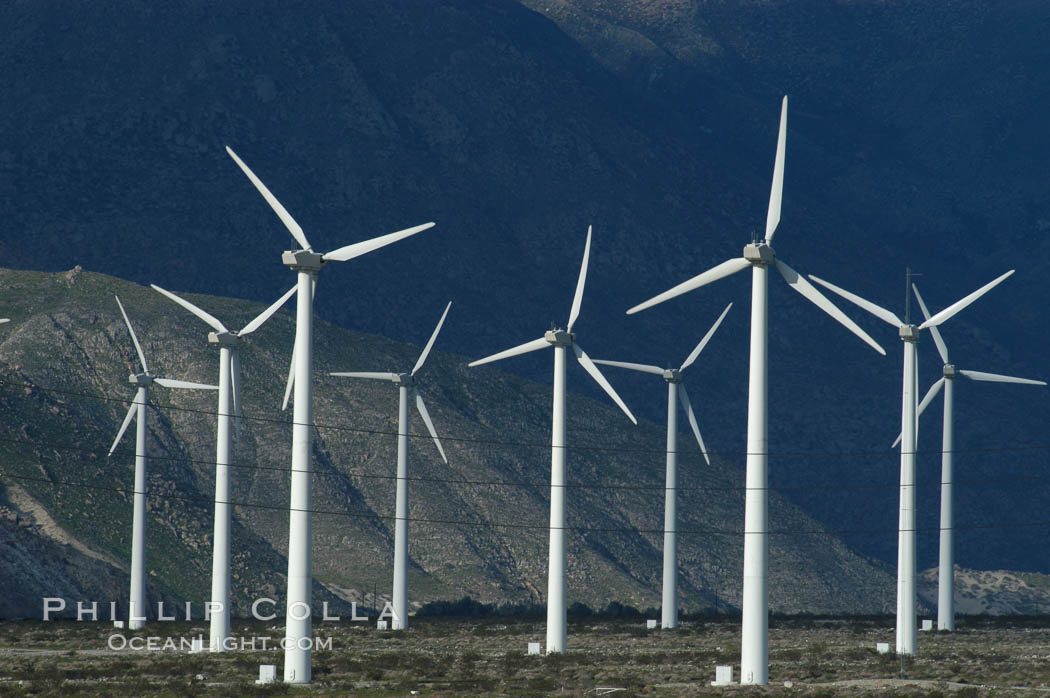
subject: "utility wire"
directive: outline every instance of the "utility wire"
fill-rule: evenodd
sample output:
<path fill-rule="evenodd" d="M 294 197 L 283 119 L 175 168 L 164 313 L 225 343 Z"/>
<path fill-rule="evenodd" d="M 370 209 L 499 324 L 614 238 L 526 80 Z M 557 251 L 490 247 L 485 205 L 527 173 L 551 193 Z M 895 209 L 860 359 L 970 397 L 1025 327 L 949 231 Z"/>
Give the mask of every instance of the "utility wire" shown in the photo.
<path fill-rule="evenodd" d="M 708 455 L 743 457 L 750 455 L 763 455 L 777 457 L 880 457 L 899 453 L 898 448 L 874 451 L 868 450 L 820 451 L 816 450 L 751 452 L 734 450 L 708 451 Z M 551 449 L 553 444 L 546 442 L 531 442 L 439 435 L 440 439 L 447 441 L 488 445 Z M 97 400 L 132 404 L 133 398 L 90 394 L 43 387 L 31 383 L 0 380 L 0 385 L 31 387 L 41 392 L 61 394 Z M 666 455 L 669 451 L 662 449 L 585 445 L 565 445 L 559 447 L 571 451 L 626 453 L 657 455 Z M 1050 444 L 1029 444 L 1006 447 L 953 449 L 952 453 L 968 454 L 1029 452 L 1050 450 Z M 343 431 L 368 435 L 399 436 L 399 431 L 362 428 L 314 422 L 306 425 L 320 430 Z M 218 411 L 183 407 L 169 404 L 159 404 L 151 401 L 147 406 L 160 410 L 167 410 L 212 416 L 219 416 Z M 288 419 L 241 415 L 242 419 L 285 426 L 296 426 L 301 424 Z M 943 449 L 928 449 L 909 452 L 917 455 L 942 454 Z M 429 434 L 405 434 L 408 438 L 428 440 L 432 438 Z M 674 453 L 692 455 L 691 449 L 673 451 Z"/>
<path fill-rule="evenodd" d="M 901 487 L 898 482 L 836 483 L 829 482 L 817 485 L 751 487 L 741 486 L 679 486 L 668 488 L 664 485 L 624 484 L 572 483 L 561 485 L 564 489 L 601 490 L 677 491 L 688 492 L 805 491 L 832 489 L 893 489 Z M 399 479 L 431 483 L 524 488 L 549 488 L 552 484 L 542 481 L 476 480 L 418 476 L 408 476 Z M 953 480 L 950 484 L 936 480 L 916 482 L 914 487 L 932 487 L 946 484 L 987 486 L 992 482 L 1045 481 L 1050 480 L 1050 475 L 997 476 L 993 479 Z M 66 450 L 100 456 L 108 454 L 106 450 L 4 437 L 0 437 L 0 443 L 20 444 L 41 449 Z M 334 477 L 359 477 L 364 479 L 397 480 L 397 475 L 387 475 L 368 473 L 352 469 L 332 471 L 311 469 L 311 475 Z M 217 468 L 216 460 L 198 459 L 148 454 L 150 461 L 194 464 Z M 226 467 L 247 470 L 256 470 L 289 473 L 294 472 L 292 468 L 243 463 L 228 463 Z M 134 451 L 120 450 L 113 452 L 112 456 L 134 458 Z"/>
<path fill-rule="evenodd" d="M 409 522 L 487 528 L 508 528 L 530 530 L 562 530 L 584 532 L 664 534 L 664 529 L 656 529 L 567 526 L 559 527 L 537 524 L 498 523 L 487 521 L 472 521 L 393 516 L 378 514 L 364 514 L 344 511 L 297 508 L 249 502 L 227 501 L 230 506 L 278 511 L 301 512 L 352 518 L 397 521 L 402 520 Z M 914 531 L 918 533 L 938 532 L 944 530 L 975 530 L 1050 527 L 1050 521 L 1009 523 L 957 526 L 951 528 L 929 527 L 919 527 L 912 529 L 859 529 L 769 530 L 765 534 L 778 536 L 884 534 Z M 50 479 L 0 473 L 12 479 L 47 483 L 57 488 L 65 486 L 129 494 L 141 494 L 133 489 L 109 487 L 82 482 L 60 481 Z M 748 535 L 747 531 L 695 530 L 678 528 L 677 533 L 696 535 Z M 204 504 L 216 504 L 218 500 L 182 495 L 168 494 L 161 497 L 168 500 L 178 500 Z M 145 496 L 156 496 L 146 491 Z"/>

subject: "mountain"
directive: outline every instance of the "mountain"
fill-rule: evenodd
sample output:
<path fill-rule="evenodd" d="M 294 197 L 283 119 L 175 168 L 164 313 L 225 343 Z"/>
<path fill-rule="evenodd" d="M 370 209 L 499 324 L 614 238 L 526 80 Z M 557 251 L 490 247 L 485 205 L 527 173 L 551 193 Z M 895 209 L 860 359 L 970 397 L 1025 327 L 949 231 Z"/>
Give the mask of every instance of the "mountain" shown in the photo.
<path fill-rule="evenodd" d="M 1011 267 L 1016 276 L 941 328 L 959 367 L 1044 379 L 1046 282 L 1038 270 L 1050 260 L 1046 115 L 1049 8 L 1042 3 L 924 2 L 747 3 L 724 0 L 490 0 L 409 0 L 368 3 L 199 2 L 76 6 L 44 0 L 0 6 L 0 62 L 8 68 L 0 123 L 0 184 L 6 223 L 0 230 L 0 259 L 7 266 L 56 272 L 75 267 L 182 290 L 268 301 L 292 283 L 277 257 L 290 238 L 223 150 L 236 149 L 325 250 L 432 219 L 438 227 L 324 277 L 317 299 L 318 315 L 342 327 L 413 342 L 450 297 L 456 304 L 441 341 L 450 349 L 473 358 L 521 341 L 566 318 L 587 224 L 594 224 L 591 275 L 579 329 L 594 355 L 650 363 L 680 362 L 728 300 L 737 304 L 694 372 L 692 390 L 708 445 L 739 468 L 744 461 L 749 285 L 740 275 L 629 319 L 622 310 L 739 252 L 764 222 L 780 96 L 791 95 L 784 210 L 776 251 L 802 273 L 817 273 L 903 315 L 904 267 L 916 269 L 926 301 L 939 309 Z M 889 352 L 883 359 L 774 279 L 771 287 L 770 484 L 863 555 L 895 562 L 899 458 L 889 446 L 899 429 L 900 353 L 895 331 L 843 305 Z M 963 383 L 956 392 L 958 563 L 968 568 L 1050 572 L 1050 550 L 1039 544 L 1050 490 L 1043 433 L 1050 395 L 1045 389 Z M 940 424 L 933 409 L 920 428 L 919 563 L 936 564 Z M 643 376 L 609 375 L 636 412 L 658 422 L 665 408 Z M 524 357 L 504 368 L 545 383 L 550 369 L 543 357 Z M 942 371 L 931 343 L 923 341 L 919 351 L 922 388 Z M 593 399 L 601 395 L 580 380 L 569 387 Z"/>
<path fill-rule="evenodd" d="M 1050 610 L 1050 579 L 1045 575 L 1033 573 L 1017 573 L 1006 571 L 977 571 L 955 567 L 956 600 L 955 607 L 957 613 L 967 615 L 1046 615 Z M 920 602 L 932 609 L 936 609 L 938 593 L 937 568 L 931 568 L 920 573 L 917 582 L 917 591 Z"/>
<path fill-rule="evenodd" d="M 58 274 L 0 270 L 11 320 L 0 342 L 0 399 L 4 415 L 0 445 L 6 511 L 26 521 L 3 556 L 14 577 L 26 579 L 31 604 L 6 612 L 39 614 L 40 597 L 85 592 L 112 593 L 128 565 L 134 452 L 124 445 L 108 458 L 106 454 L 133 393 L 126 376 L 139 365 L 113 296 L 121 296 L 154 372 L 200 383 L 215 381 L 215 357 L 202 323 L 152 290 L 107 276 L 75 270 Z M 486 368 L 468 369 L 464 357 L 436 351 L 419 377 L 443 440 L 450 464 L 442 464 L 426 431 L 416 423 L 410 448 L 410 597 L 414 603 L 471 595 L 487 602 L 511 600 L 542 602 L 545 588 L 549 481 L 550 388 Z M 390 586 L 397 396 L 392 386 L 328 377 L 328 371 L 389 369 L 412 364 L 421 348 L 320 323 L 315 337 L 314 574 L 329 594 L 359 601 Z M 648 422 L 628 429 L 617 407 L 573 395 L 569 402 L 569 597 L 599 608 L 614 600 L 642 607 L 659 606 L 663 507 L 662 451 L 644 445 L 661 443 L 662 427 Z M 294 331 L 292 314 L 282 311 L 248 340 L 243 356 L 245 428 L 233 469 L 233 580 L 240 613 L 254 598 L 283 594 L 287 525 L 291 416 L 278 410 Z M 209 589 L 215 422 L 214 392 L 155 389 L 149 416 L 149 507 L 147 558 L 151 591 L 156 597 L 201 602 Z M 794 534 L 772 537 L 771 604 L 779 611 L 877 612 L 890 608 L 894 584 L 886 566 L 855 554 L 785 498 L 774 495 L 773 528 Z M 684 455 L 680 499 L 681 600 L 684 608 L 732 609 L 740 600 L 742 494 L 738 467 L 716 458 L 709 467 L 692 447 Z M 262 306 L 232 299 L 194 296 L 192 300 L 222 319 L 248 321 Z M 10 553 L 33 545 L 47 551 L 30 557 Z M 587 380 L 573 369 L 570 384 Z"/>

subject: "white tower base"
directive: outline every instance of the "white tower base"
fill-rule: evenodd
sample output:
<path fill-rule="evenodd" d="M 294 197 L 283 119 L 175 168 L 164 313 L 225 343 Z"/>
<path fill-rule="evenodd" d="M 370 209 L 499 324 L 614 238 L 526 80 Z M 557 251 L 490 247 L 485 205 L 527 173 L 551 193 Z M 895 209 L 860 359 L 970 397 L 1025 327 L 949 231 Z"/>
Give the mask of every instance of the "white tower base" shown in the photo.
<path fill-rule="evenodd" d="M 148 387 L 140 382 L 135 399 L 137 405 L 135 482 L 133 500 L 133 522 L 130 579 L 129 610 L 128 629 L 135 630 L 143 628 L 146 620 L 145 555 L 146 545 L 146 521 L 147 467 L 146 444 L 147 430 L 146 415 L 148 395 Z"/>
<path fill-rule="evenodd" d="M 753 270 L 748 407 L 748 424 L 746 474 L 743 597 L 742 602 L 741 684 L 764 685 L 768 683 L 768 609 L 767 586 L 768 544 L 768 420 L 767 407 L 768 387 L 767 304 L 768 266 L 754 263 Z"/>
<path fill-rule="evenodd" d="M 312 622 L 311 615 L 312 584 L 311 565 L 311 485 L 312 397 L 311 393 L 312 361 L 312 289 L 315 272 L 298 268 L 297 319 L 295 345 L 295 371 L 289 531 L 284 679 L 286 683 L 309 683 L 311 679 Z"/>
<path fill-rule="evenodd" d="M 564 653 L 566 649 L 567 625 L 565 594 L 565 465 L 566 461 L 565 444 L 565 392 L 566 370 L 566 346 L 558 344 L 553 347 L 555 356 L 553 386 L 551 491 L 550 498 L 549 565 L 546 649 L 547 654 Z"/>

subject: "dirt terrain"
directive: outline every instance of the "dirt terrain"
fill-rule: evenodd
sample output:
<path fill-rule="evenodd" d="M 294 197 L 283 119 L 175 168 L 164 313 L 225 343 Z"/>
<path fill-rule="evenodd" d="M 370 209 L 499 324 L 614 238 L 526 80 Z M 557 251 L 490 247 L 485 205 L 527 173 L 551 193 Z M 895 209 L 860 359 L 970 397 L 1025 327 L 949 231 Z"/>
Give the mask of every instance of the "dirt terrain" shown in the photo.
<path fill-rule="evenodd" d="M 314 635 L 332 646 L 314 653 L 313 695 L 501 695 L 505 696 L 596 695 L 696 696 L 705 695 L 1046 696 L 1050 691 L 1050 620 L 1046 618 L 962 618 L 957 633 L 921 633 L 917 658 L 905 659 L 876 652 L 876 642 L 894 643 L 892 617 L 849 619 L 773 618 L 770 634 L 770 684 L 766 687 L 711 687 L 716 664 L 734 664 L 734 678 L 739 678 L 739 621 L 725 618 L 686 620 L 677 631 L 647 631 L 643 619 L 578 619 L 570 622 L 569 652 L 562 656 L 527 656 L 528 642 L 543 641 L 543 623 L 537 619 L 420 618 L 403 634 L 376 630 L 373 624 L 344 620 L 315 624 Z M 217 655 L 174 649 L 150 651 L 112 650 L 129 641 L 177 644 L 208 632 L 203 623 L 154 623 L 145 633 L 116 630 L 103 623 L 11 622 L 0 624 L 0 695 L 272 696 L 306 693 L 280 685 L 255 686 L 259 664 L 282 664 L 276 645 L 283 634 L 277 626 L 239 621 L 233 626 L 239 642 L 254 639 L 257 648 Z"/>

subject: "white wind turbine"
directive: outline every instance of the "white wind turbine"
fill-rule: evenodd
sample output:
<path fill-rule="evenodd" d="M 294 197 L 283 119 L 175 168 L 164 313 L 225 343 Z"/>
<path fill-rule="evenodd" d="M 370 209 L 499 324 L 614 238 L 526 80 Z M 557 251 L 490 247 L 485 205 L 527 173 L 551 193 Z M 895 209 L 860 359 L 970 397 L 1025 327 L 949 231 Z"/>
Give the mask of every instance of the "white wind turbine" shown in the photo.
<path fill-rule="evenodd" d="M 243 337 L 255 331 L 273 315 L 298 289 L 294 286 L 275 302 L 239 331 L 230 331 L 218 319 L 192 303 L 156 285 L 151 287 L 202 320 L 215 331 L 208 333 L 208 343 L 219 347 L 219 378 L 216 444 L 215 500 L 212 579 L 210 617 L 210 651 L 224 651 L 230 632 L 230 542 L 231 510 L 229 502 L 230 480 L 229 468 L 232 449 L 231 416 L 236 418 L 235 428 L 239 439 L 242 412 L 240 366 L 240 344 Z"/>
<path fill-rule="evenodd" d="M 282 253 L 282 263 L 297 272 L 298 293 L 295 346 L 293 352 L 293 370 L 289 378 L 289 386 L 294 382 L 294 399 L 289 524 L 285 654 L 284 681 L 290 683 L 309 683 L 311 679 L 311 593 L 312 589 L 311 560 L 311 482 L 312 401 L 311 388 L 312 360 L 312 303 L 317 274 L 326 263 L 333 261 L 347 261 L 432 227 L 431 222 L 339 248 L 324 254 L 314 252 L 301 227 L 261 181 L 228 146 L 226 150 L 282 221 L 301 248 Z"/>
<path fill-rule="evenodd" d="M 628 310 L 628 314 L 635 313 L 750 267 L 752 271 L 752 298 L 748 408 L 741 654 L 741 683 L 763 685 L 768 683 L 768 615 L 767 580 L 768 554 L 768 330 L 768 267 L 774 264 L 789 286 L 842 324 L 881 354 L 886 353 L 878 344 L 805 279 L 775 255 L 771 244 L 780 219 L 783 187 L 786 137 L 787 97 L 783 99 L 764 241 L 745 245 L 742 256 L 728 260 Z"/>
<path fill-rule="evenodd" d="M 217 389 L 217 386 L 158 377 L 149 372 L 145 356 L 121 302 L 116 298 L 117 303 L 130 334 L 142 367 L 143 372 L 129 376 L 129 382 L 137 386 L 136 395 L 124 419 L 108 455 L 112 455 L 132 420 L 137 419 L 135 470 L 135 481 L 133 497 L 133 519 L 128 626 L 132 630 L 143 628 L 146 618 L 145 559 L 147 472 L 147 460 L 146 441 L 147 433 L 146 410 L 148 403 L 148 387 L 155 383 L 164 387 L 178 389 Z"/>
<path fill-rule="evenodd" d="M 579 315 L 586 278 L 591 238 L 591 229 L 589 225 L 581 268 L 574 298 L 566 328 L 549 330 L 540 338 L 470 363 L 471 367 L 554 346 L 553 406 L 552 411 L 552 447 L 549 546 L 546 653 L 563 653 L 566 647 L 565 548 L 565 474 L 566 350 L 570 347 L 581 365 L 633 422 L 638 423 L 625 404 L 595 364 L 576 341 L 572 329 Z"/>
<path fill-rule="evenodd" d="M 956 368 L 949 360 L 947 348 L 936 326 L 931 326 L 930 331 L 943 364 L 943 376 L 932 385 L 919 405 L 916 414 L 917 420 L 943 387 L 942 459 L 939 540 L 938 604 L 938 630 L 953 631 L 955 627 L 954 606 L 954 547 L 953 464 L 954 440 L 953 417 L 953 395 L 954 379 L 959 375 L 977 381 L 1009 383 L 1046 386 L 1047 382 Z M 927 320 L 931 317 L 917 287 L 913 284 L 912 289 Z M 899 435 L 894 447 L 902 440 Z"/>
<path fill-rule="evenodd" d="M 662 369 L 657 366 L 606 360 L 594 360 L 598 364 L 609 365 L 661 376 L 668 384 L 666 453 L 662 607 L 661 628 L 672 629 L 678 626 L 677 559 L 677 476 L 678 454 L 677 402 L 681 403 L 706 462 L 710 462 L 685 385 L 682 381 L 682 373 L 692 365 L 711 338 L 732 306 L 730 302 L 710 329 L 678 369 Z"/>
<path fill-rule="evenodd" d="M 1011 270 L 917 325 L 911 324 L 907 305 L 905 321 L 892 312 L 813 275 L 810 278 L 898 329 L 904 347 L 902 400 L 898 566 L 896 632 L 896 653 L 914 655 L 916 651 L 916 529 L 915 504 L 917 368 L 916 349 L 920 331 L 940 325 L 1013 274 Z"/>
<path fill-rule="evenodd" d="M 427 428 L 444 462 L 447 463 L 447 459 L 425 404 L 415 384 L 415 375 L 421 369 L 433 346 L 451 305 L 450 301 L 411 371 L 407 373 L 367 372 L 332 372 L 333 376 L 391 381 L 399 387 L 399 425 L 398 432 L 395 511 L 395 533 L 392 607 L 393 613 L 392 628 L 398 630 L 408 628 L 407 583 L 408 507 L 407 502 L 409 408 L 408 404 L 410 391 L 415 405 Z"/>

